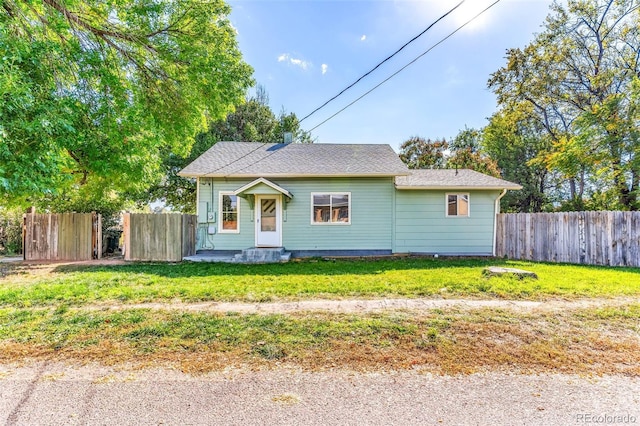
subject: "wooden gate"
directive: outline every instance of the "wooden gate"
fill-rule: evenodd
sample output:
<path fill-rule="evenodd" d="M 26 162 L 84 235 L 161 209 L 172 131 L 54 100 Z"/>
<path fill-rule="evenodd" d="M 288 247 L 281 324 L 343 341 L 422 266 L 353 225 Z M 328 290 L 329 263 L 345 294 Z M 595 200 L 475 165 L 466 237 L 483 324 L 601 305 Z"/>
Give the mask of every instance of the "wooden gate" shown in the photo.
<path fill-rule="evenodd" d="M 101 258 L 102 246 L 101 215 L 95 213 L 36 214 L 31 212 L 24 216 L 23 239 L 24 259 L 30 261 L 42 260 L 59 261 L 81 261 Z"/>
<path fill-rule="evenodd" d="M 159 261 L 180 262 L 185 257 L 195 254 L 195 245 L 197 216 L 185 214 L 142 214 L 124 213 L 124 240 L 125 260 L 144 261 Z"/>

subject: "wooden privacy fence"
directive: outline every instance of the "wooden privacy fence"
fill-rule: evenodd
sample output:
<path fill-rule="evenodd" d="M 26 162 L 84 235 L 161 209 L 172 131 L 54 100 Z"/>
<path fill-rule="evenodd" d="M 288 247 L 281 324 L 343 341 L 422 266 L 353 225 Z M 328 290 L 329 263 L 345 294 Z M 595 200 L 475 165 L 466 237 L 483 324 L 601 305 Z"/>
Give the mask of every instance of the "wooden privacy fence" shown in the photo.
<path fill-rule="evenodd" d="M 101 215 L 94 213 L 79 213 L 41 214 L 29 213 L 24 216 L 23 239 L 23 254 L 25 260 L 65 260 L 72 261 L 98 259 L 102 256 Z"/>
<path fill-rule="evenodd" d="M 497 218 L 496 241 L 496 255 L 514 259 L 598 265 L 621 266 L 640 266 L 640 212 L 622 212 L 603 211 L 597 212 L 533 213 L 499 214 Z"/>
<path fill-rule="evenodd" d="M 197 219 L 197 215 L 175 214 L 142 214 L 124 213 L 124 244 L 125 260 L 142 261 L 166 261 L 177 262 L 182 261 L 183 257 L 195 254 L 195 246 Z"/>

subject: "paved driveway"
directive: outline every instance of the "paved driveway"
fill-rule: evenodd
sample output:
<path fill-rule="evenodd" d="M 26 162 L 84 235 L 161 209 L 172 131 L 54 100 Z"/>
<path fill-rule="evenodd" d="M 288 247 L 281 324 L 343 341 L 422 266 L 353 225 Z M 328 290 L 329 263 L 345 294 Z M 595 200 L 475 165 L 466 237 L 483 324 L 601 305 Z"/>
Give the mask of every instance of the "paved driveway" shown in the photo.
<path fill-rule="evenodd" d="M 0 365 L 0 424 L 17 425 L 415 425 L 556 425 L 593 424 L 640 424 L 640 379 L 625 377 L 602 377 L 584 378 L 562 375 L 513 375 L 501 373 L 477 374 L 465 376 L 437 376 L 412 372 L 362 374 L 342 371 L 308 373 L 292 370 L 223 372 L 196 377 L 169 370 L 132 371 L 88 366 L 78 367 L 42 363 L 24 367 Z"/>

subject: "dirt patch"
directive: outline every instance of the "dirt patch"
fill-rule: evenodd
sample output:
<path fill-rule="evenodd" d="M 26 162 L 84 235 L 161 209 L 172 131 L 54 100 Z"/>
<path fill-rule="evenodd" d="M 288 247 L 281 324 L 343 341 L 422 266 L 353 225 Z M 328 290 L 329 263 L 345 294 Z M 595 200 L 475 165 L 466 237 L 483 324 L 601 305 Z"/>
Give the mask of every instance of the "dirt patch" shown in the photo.
<path fill-rule="evenodd" d="M 272 302 L 252 303 L 230 302 L 205 302 L 197 303 L 169 302 L 165 303 L 157 302 L 130 304 L 124 304 L 108 302 L 81 306 L 85 310 L 106 310 L 145 309 L 193 312 L 200 312 L 223 313 L 232 312 L 244 314 L 284 314 L 298 312 L 312 312 L 317 311 L 339 313 L 362 313 L 395 310 L 424 311 L 453 308 L 469 310 L 490 308 L 491 309 L 505 309 L 518 312 L 556 312 L 597 307 L 614 307 L 638 303 L 638 299 L 633 297 L 621 297 L 617 298 L 594 298 L 574 300 L 525 301 L 521 300 L 495 300 L 410 298 L 368 299 L 326 300 L 321 299 L 290 302 Z"/>
<path fill-rule="evenodd" d="M 57 271 L 58 268 L 63 267 L 63 268 L 77 266 L 98 266 L 102 265 L 109 266 L 122 265 L 126 264 L 122 256 L 82 261 L 28 261 L 20 260 L 8 262 L 0 262 L 0 278 L 10 275 L 27 275 L 36 277 L 48 275 Z"/>

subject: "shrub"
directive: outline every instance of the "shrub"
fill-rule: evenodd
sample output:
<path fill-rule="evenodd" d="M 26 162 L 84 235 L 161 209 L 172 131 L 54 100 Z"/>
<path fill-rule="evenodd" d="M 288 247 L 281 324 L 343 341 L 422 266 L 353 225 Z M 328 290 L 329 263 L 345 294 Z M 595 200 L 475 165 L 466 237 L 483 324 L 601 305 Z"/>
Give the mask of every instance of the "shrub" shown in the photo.
<path fill-rule="evenodd" d="M 22 232 L 23 214 L 21 210 L 17 209 L 7 209 L 0 207 L 0 255 L 18 254 L 22 253 Z"/>

